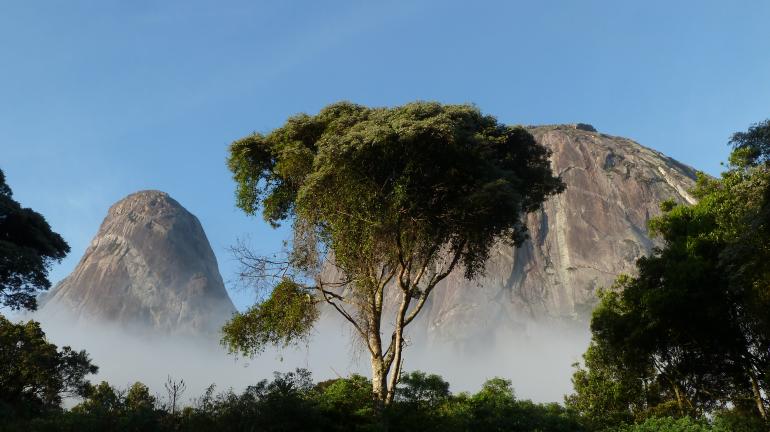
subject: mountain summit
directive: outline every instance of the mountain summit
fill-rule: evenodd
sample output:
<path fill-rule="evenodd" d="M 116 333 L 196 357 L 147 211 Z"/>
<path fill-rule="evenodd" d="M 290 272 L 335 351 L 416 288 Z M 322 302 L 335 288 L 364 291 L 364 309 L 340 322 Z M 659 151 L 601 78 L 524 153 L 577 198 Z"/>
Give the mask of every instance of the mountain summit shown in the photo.
<path fill-rule="evenodd" d="M 85 323 L 108 322 L 121 326 L 151 329 L 161 334 L 202 335 L 214 335 L 235 310 L 225 289 L 214 255 L 199 220 L 165 192 L 149 190 L 133 193 L 111 207 L 99 230 L 74 271 L 41 300 L 43 313 L 56 315 L 65 314 Z"/>
<path fill-rule="evenodd" d="M 525 328 L 532 322 L 565 324 L 569 327 L 585 328 L 600 288 L 609 288 L 620 273 L 633 273 L 637 258 L 651 253 L 658 242 L 648 234 L 647 221 L 660 214 L 660 204 L 667 199 L 682 203 L 695 203 L 688 191 L 695 185 L 696 170 L 628 139 L 599 133 L 589 124 L 574 124 L 532 127 L 528 128 L 538 142 L 552 151 L 551 168 L 567 184 L 564 192 L 549 199 L 540 210 L 527 216 L 530 239 L 517 249 L 505 244 L 497 244 L 491 252 L 484 275 L 473 281 L 465 280 L 461 271 L 454 272 L 437 287 L 422 317 L 422 329 L 432 341 L 465 345 L 469 343 L 484 343 L 495 330 Z"/>

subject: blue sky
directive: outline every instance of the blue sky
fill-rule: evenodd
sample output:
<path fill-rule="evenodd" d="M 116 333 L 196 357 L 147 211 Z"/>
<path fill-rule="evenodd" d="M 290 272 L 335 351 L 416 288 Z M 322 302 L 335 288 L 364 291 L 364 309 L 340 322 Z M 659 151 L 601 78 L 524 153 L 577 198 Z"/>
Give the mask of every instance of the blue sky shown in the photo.
<path fill-rule="evenodd" d="M 229 142 L 255 131 L 267 132 L 297 112 L 313 113 L 333 101 L 346 100 L 369 105 L 395 105 L 418 99 L 455 103 L 470 102 L 510 124 L 590 123 L 605 133 L 625 136 L 714 175 L 729 151 L 725 144 L 731 133 L 770 116 L 770 2 L 762 1 L 475 1 L 226 2 L 76 1 L 40 2 L 8 1 L 0 3 L 0 164 L 19 202 L 42 213 L 73 247 L 69 258 L 52 270 L 52 280 L 59 280 L 73 269 L 112 203 L 139 189 L 159 189 L 167 192 L 200 218 L 219 261 L 224 280 L 232 280 L 235 267 L 225 248 L 247 234 L 254 245 L 266 252 L 278 249 L 285 232 L 272 230 L 258 218 L 245 217 L 234 205 L 234 185 L 224 163 Z M 254 298 L 247 292 L 230 292 L 240 309 Z"/>

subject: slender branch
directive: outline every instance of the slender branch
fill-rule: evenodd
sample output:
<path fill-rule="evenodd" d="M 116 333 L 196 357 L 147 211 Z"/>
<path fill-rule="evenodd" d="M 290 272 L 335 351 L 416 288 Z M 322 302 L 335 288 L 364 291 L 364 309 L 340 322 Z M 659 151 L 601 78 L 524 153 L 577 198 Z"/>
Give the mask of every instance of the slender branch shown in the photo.
<path fill-rule="evenodd" d="M 392 268 L 385 276 L 380 278 L 378 286 L 379 291 L 384 291 L 385 286 L 390 283 L 391 279 L 392 280 L 396 273 L 396 269 Z"/>
<path fill-rule="evenodd" d="M 399 220 L 397 226 L 397 230 L 398 234 L 396 236 L 396 246 L 398 259 L 400 264 L 402 268 L 406 267 L 404 256 L 404 250 L 401 239 L 401 218 L 399 215 Z"/>
<path fill-rule="evenodd" d="M 450 264 L 444 272 L 434 275 L 431 279 L 426 290 L 432 290 L 435 285 L 442 280 L 448 276 L 454 269 L 459 262 L 466 242 L 464 240 L 458 248 Z"/>
<path fill-rule="evenodd" d="M 314 289 L 320 292 L 324 295 L 336 300 L 338 300 L 344 303 L 348 304 L 352 306 L 356 305 L 353 303 L 347 298 L 332 291 L 327 290 L 316 286 L 310 288 Z"/>
<path fill-rule="evenodd" d="M 404 265 L 400 265 L 400 270 L 398 273 L 398 278 L 397 282 L 399 287 L 405 295 L 407 292 L 409 287 L 408 286 L 404 280 L 404 274 L 406 273 L 407 269 Z"/>
<path fill-rule="evenodd" d="M 392 363 L 393 359 L 396 354 L 397 349 L 402 340 L 405 316 L 411 302 L 411 296 L 406 293 L 403 293 L 397 316 L 394 330 L 391 336 L 391 340 L 388 347 L 385 352 L 384 356 L 389 368 Z"/>
<path fill-rule="evenodd" d="M 372 313 L 376 316 L 381 315 L 382 305 L 382 300 L 379 294 L 379 284 L 376 275 L 377 273 L 371 264 L 372 263 L 367 263 L 367 273 L 368 284 L 370 289 L 367 289 L 367 294 L 369 295 L 370 305 L 372 309 Z"/>
<path fill-rule="evenodd" d="M 429 265 L 432 261 L 434 255 L 438 249 L 439 245 L 435 244 L 431 249 L 427 255 L 423 265 L 417 275 L 413 283 L 413 287 L 419 287 L 419 284 Z"/>
<path fill-rule="evenodd" d="M 431 280 L 426 288 L 422 292 L 414 308 L 404 322 L 404 326 L 408 326 L 420 312 L 424 305 L 428 297 L 437 284 L 451 273 L 459 262 L 464 245 L 464 241 L 457 250 L 448 268 L 443 272 L 438 274 L 431 278 Z"/>
<path fill-rule="evenodd" d="M 389 267 L 390 266 L 384 265 L 381 266 L 379 277 L 377 278 L 378 284 L 386 277 L 386 272 Z"/>
<path fill-rule="evenodd" d="M 358 322 L 342 307 L 332 300 L 329 294 L 331 293 L 318 287 L 325 301 L 329 304 L 348 321 L 352 324 L 362 338 L 367 341 L 367 347 L 370 353 L 374 354 L 374 350 L 369 343 L 366 333 L 360 326 Z"/>

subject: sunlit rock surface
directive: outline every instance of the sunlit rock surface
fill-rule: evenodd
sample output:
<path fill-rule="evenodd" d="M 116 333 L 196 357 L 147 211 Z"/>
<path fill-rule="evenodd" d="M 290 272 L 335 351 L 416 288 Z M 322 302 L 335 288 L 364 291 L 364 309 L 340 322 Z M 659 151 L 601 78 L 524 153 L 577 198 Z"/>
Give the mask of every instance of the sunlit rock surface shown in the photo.
<path fill-rule="evenodd" d="M 74 271 L 41 299 L 43 316 L 64 316 L 88 323 L 106 322 L 126 328 L 134 327 L 153 330 L 160 334 L 189 335 L 214 335 L 235 309 L 225 289 L 214 254 L 198 219 L 167 194 L 159 191 L 140 191 L 126 197 L 111 207 L 99 230 Z"/>
<path fill-rule="evenodd" d="M 618 274 L 633 272 L 636 259 L 650 252 L 657 243 L 648 236 L 647 221 L 660 213 L 659 205 L 663 200 L 672 199 L 678 202 L 695 202 L 687 192 L 694 184 L 695 170 L 631 140 L 598 133 L 588 124 L 533 127 L 529 129 L 539 142 L 553 151 L 552 168 L 568 186 L 565 192 L 548 200 L 541 210 L 528 216 L 527 221 L 531 239 L 518 249 L 503 245 L 495 246 L 484 275 L 473 281 L 464 280 L 462 272 L 453 273 L 436 289 L 419 322 L 412 331 L 416 337 L 426 337 L 433 343 L 449 343 L 468 348 L 485 345 L 493 335 L 525 328 L 533 323 L 585 328 L 599 288 L 610 286 Z"/>

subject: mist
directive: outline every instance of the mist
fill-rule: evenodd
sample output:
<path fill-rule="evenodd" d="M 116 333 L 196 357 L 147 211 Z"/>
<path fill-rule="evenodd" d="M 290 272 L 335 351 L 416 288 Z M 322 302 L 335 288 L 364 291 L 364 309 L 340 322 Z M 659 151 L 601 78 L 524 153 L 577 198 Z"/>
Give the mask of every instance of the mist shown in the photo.
<path fill-rule="evenodd" d="M 161 335 L 137 328 L 128 329 L 101 323 L 78 323 L 60 316 L 53 317 L 37 313 L 12 316 L 13 320 L 34 319 L 40 322 L 50 341 L 61 347 L 67 345 L 78 350 L 85 349 L 99 368 L 98 374 L 89 378 L 92 383 L 106 381 L 119 388 L 126 388 L 137 381 L 144 383 L 163 400 L 166 394 L 164 383 L 170 378 L 176 381 L 183 379 L 187 388 L 181 399 L 183 405 L 190 405 L 213 383 L 219 392 L 231 389 L 237 392 L 264 379 L 272 379 L 274 371 L 287 372 L 299 368 L 310 369 L 316 382 L 357 373 L 370 376 L 369 356 L 353 337 L 347 324 L 326 315 L 317 325 L 307 343 L 284 349 L 269 348 L 252 358 L 229 354 L 216 338 L 197 338 Z M 490 332 L 484 343 L 473 349 L 463 349 L 444 343 L 411 341 L 405 349 L 404 371 L 420 370 L 440 375 L 451 384 L 451 392 L 478 391 L 485 380 L 495 377 L 511 379 L 518 398 L 542 402 L 562 402 L 565 394 L 571 393 L 572 364 L 579 361 L 588 344 L 589 336 L 587 326 L 550 326 L 532 322 L 519 329 L 500 328 Z"/>

